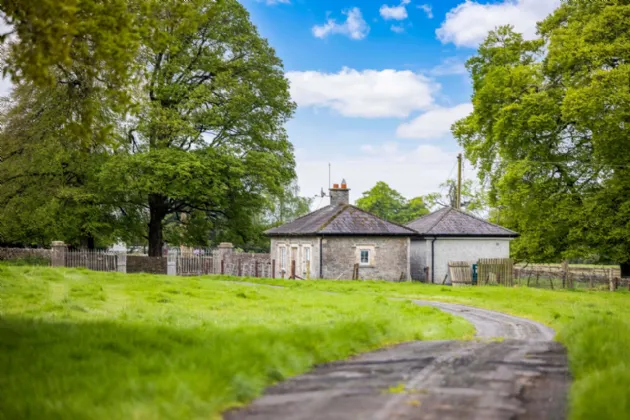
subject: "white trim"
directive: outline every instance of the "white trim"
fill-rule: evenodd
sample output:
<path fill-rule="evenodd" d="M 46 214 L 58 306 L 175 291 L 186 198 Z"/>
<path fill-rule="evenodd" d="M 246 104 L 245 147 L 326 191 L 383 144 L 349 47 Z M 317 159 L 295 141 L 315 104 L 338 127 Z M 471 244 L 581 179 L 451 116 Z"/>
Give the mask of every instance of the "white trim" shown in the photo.
<path fill-rule="evenodd" d="M 372 245 L 355 245 L 355 250 L 356 262 L 362 267 L 374 267 L 376 263 L 376 246 Z M 363 250 L 368 252 L 368 262 L 366 263 L 362 262 L 361 256 Z"/>

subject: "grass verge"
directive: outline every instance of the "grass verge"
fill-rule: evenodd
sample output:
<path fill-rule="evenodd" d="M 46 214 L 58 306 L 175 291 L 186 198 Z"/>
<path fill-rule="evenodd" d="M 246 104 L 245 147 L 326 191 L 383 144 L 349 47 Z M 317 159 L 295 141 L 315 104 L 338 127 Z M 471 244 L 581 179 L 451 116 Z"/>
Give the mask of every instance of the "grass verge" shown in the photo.
<path fill-rule="evenodd" d="M 292 290 L 326 291 L 344 294 L 433 300 L 481 307 L 535 320 L 555 328 L 559 332 L 557 339 L 567 347 L 571 370 L 574 380 L 570 395 L 570 418 L 574 420 L 605 420 L 630 419 L 630 359 L 627 355 L 630 344 L 630 322 L 627 318 L 626 312 L 630 306 L 630 293 L 623 291 L 613 293 L 598 291 L 576 290 L 559 290 L 555 291 L 521 287 L 510 288 L 486 287 L 456 288 L 416 283 L 361 282 L 353 281 L 301 281 L 262 279 L 246 279 L 250 281 L 284 286 Z"/>
<path fill-rule="evenodd" d="M 269 385 L 284 378 L 304 372 L 315 364 L 344 358 L 357 353 L 400 342 L 421 339 L 458 339 L 472 336 L 472 326 L 464 321 L 436 310 L 375 295 L 332 295 L 311 290 L 260 288 L 206 279 L 91 272 L 87 271 L 0 265 L 0 419 L 123 419 L 213 418 L 226 408 L 249 401 Z"/>

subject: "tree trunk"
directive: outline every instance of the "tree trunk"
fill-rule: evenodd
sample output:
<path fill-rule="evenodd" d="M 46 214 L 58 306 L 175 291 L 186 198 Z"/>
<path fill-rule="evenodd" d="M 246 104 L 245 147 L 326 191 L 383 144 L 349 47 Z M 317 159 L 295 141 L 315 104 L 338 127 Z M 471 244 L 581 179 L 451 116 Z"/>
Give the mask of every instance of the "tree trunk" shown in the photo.
<path fill-rule="evenodd" d="M 149 244 L 149 248 L 148 255 L 151 257 L 163 257 L 163 221 L 166 215 L 166 197 L 156 194 L 149 195 L 149 207 L 150 215 L 148 240 Z"/>
<path fill-rule="evenodd" d="M 93 250 L 95 249 L 95 239 L 91 234 L 87 234 L 87 235 L 80 239 L 80 249 L 84 249 Z"/>

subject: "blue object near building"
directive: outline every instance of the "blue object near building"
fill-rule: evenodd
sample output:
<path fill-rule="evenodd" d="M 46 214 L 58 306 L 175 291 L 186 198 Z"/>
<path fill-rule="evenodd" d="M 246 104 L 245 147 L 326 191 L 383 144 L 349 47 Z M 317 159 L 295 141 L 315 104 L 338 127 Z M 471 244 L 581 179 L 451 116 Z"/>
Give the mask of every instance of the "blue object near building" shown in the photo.
<path fill-rule="evenodd" d="M 472 267 L 472 283 L 473 285 L 477 285 L 478 278 L 478 274 L 477 270 L 478 266 L 477 264 L 473 264 Z"/>

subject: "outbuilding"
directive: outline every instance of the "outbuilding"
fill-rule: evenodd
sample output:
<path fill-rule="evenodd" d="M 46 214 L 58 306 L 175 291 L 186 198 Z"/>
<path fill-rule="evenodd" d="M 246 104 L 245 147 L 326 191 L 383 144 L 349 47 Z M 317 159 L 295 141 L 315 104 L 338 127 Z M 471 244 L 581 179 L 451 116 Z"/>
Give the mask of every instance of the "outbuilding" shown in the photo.
<path fill-rule="evenodd" d="M 362 279 L 398 281 L 410 279 L 410 244 L 415 232 L 410 228 L 387 221 L 349 204 L 349 190 L 344 180 L 341 185 L 335 184 L 330 190 L 330 205 L 281 226 L 269 230 L 265 233 L 271 237 L 271 257 L 275 262 L 277 275 L 287 277 L 292 275 L 292 267 L 295 266 L 295 276 L 300 278 L 347 279 L 357 278 Z"/>
<path fill-rule="evenodd" d="M 519 235 L 515 232 L 472 215 L 451 207 L 446 207 L 411 222 L 405 226 L 414 230 L 417 235 L 411 239 L 411 276 L 413 280 L 431 283 L 450 283 L 448 268 L 449 261 L 468 261 L 472 263 L 484 258 L 510 258 L 510 242 Z"/>

